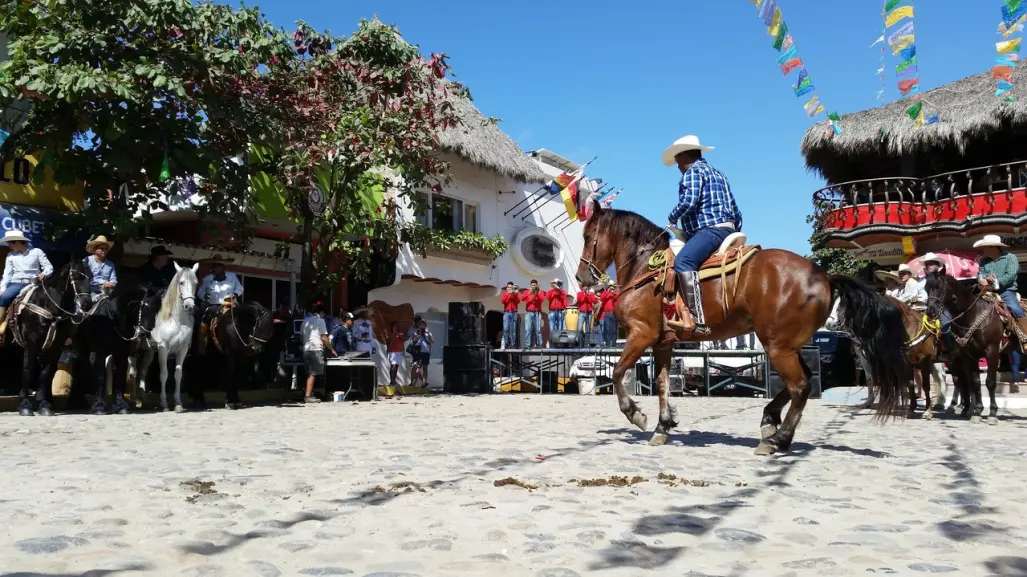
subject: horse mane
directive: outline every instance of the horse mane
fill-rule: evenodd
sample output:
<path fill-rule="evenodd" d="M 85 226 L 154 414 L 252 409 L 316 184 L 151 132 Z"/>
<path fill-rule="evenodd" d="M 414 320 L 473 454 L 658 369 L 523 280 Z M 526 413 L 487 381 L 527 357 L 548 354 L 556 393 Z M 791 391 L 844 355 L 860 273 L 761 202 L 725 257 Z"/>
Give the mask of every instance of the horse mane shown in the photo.
<path fill-rule="evenodd" d="M 613 235 L 619 245 L 630 251 L 636 251 L 641 248 L 650 249 L 665 249 L 669 247 L 669 234 L 644 216 L 631 211 L 616 209 L 605 209 L 600 213 L 596 224 L 599 229 L 608 235 Z"/>
<path fill-rule="evenodd" d="M 173 277 L 169 286 L 162 300 L 158 315 L 158 320 L 162 322 L 167 322 L 171 320 L 173 311 L 175 304 L 179 301 L 180 293 L 179 281 L 186 268 L 182 266 Z"/>

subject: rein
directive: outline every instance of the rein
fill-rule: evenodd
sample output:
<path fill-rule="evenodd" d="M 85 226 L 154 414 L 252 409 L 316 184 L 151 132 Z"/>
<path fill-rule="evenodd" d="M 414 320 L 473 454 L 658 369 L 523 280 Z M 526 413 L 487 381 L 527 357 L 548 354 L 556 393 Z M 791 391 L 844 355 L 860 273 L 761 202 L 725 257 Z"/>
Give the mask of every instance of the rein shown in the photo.
<path fill-rule="evenodd" d="M 257 337 L 251 332 L 250 339 L 248 342 L 244 339 L 238 330 L 236 320 L 234 316 L 234 310 L 235 306 L 231 306 L 229 310 L 233 330 L 236 336 L 245 348 L 255 351 L 255 343 L 266 344 L 268 339 L 261 339 Z M 269 312 L 265 311 L 256 315 L 254 320 L 253 331 L 254 331 L 259 323 L 268 316 Z"/>
<path fill-rule="evenodd" d="M 623 264 L 626 267 L 634 263 L 638 258 L 643 256 L 653 249 L 662 238 L 664 234 L 669 232 L 670 224 L 661 230 L 650 242 L 636 250 L 636 254 Z M 585 264 L 590 273 L 597 282 L 597 283 L 604 284 L 609 282 L 609 277 L 597 267 L 592 259 L 585 259 L 583 253 L 578 262 Z M 623 286 L 622 290 L 626 290 L 640 286 L 647 280 L 650 275 L 657 276 L 650 272 L 643 275 L 641 279 L 634 278 L 628 283 Z M 666 263 L 666 251 L 660 251 L 655 253 L 650 254 L 649 264 L 652 266 L 653 260 L 661 258 L 657 255 L 662 255 L 664 266 Z M 598 239 L 596 235 L 592 242 L 592 256 L 594 260 L 597 251 Z"/>

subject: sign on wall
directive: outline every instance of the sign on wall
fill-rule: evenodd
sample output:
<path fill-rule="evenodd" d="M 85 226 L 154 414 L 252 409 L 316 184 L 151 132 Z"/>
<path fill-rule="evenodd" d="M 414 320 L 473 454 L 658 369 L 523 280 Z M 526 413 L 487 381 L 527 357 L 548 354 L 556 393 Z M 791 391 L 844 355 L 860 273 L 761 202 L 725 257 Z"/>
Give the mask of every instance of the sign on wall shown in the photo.
<path fill-rule="evenodd" d="M 0 171 L 0 201 L 27 206 L 49 208 L 73 212 L 81 210 L 83 202 L 84 185 L 80 183 L 70 186 L 60 186 L 53 179 L 52 168 L 40 165 L 41 154 L 32 154 L 18 157 L 3 165 Z M 39 170 L 44 171 L 41 180 L 36 176 Z"/>
<path fill-rule="evenodd" d="M 887 242 L 856 249 L 848 249 L 847 251 L 854 259 L 863 260 L 878 261 L 892 259 L 905 260 L 905 248 L 902 242 Z"/>

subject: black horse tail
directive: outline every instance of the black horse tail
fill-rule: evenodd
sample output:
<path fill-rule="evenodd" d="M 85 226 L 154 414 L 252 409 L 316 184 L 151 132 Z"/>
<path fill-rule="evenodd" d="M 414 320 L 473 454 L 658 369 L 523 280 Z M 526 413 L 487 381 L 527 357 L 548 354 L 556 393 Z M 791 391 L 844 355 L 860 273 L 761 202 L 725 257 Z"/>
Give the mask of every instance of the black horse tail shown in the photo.
<path fill-rule="evenodd" d="M 849 328 L 862 347 L 870 366 L 873 382 L 880 395 L 876 418 L 883 419 L 904 414 L 910 369 L 905 349 L 907 337 L 902 310 L 894 303 L 882 297 L 861 281 L 845 276 L 835 275 L 830 278 L 831 288 L 841 302 Z"/>

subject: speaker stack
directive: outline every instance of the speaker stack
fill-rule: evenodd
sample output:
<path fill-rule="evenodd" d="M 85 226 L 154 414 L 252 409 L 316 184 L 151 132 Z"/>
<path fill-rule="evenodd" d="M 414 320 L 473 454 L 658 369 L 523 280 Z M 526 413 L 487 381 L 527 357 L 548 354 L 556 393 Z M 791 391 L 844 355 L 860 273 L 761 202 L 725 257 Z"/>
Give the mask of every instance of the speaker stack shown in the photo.
<path fill-rule="evenodd" d="M 550 344 L 551 348 L 560 349 L 566 349 L 579 348 L 579 334 L 577 331 L 567 330 L 563 330 L 550 335 Z"/>
<path fill-rule="evenodd" d="M 809 380 L 811 389 L 809 399 L 817 399 L 821 398 L 822 390 L 822 380 L 820 356 L 820 351 L 817 346 L 813 345 L 801 348 L 799 353 L 806 367 L 808 367 L 812 374 Z M 768 378 L 768 398 L 772 398 L 786 387 L 784 380 L 780 376 L 775 368 L 771 366 Z"/>
<path fill-rule="evenodd" d="M 447 345 L 443 350 L 443 362 L 444 392 L 454 394 L 477 394 L 490 393 L 492 389 L 492 381 L 490 371 L 490 351 L 485 338 L 485 305 L 480 302 L 451 302 L 449 305 Z"/>

